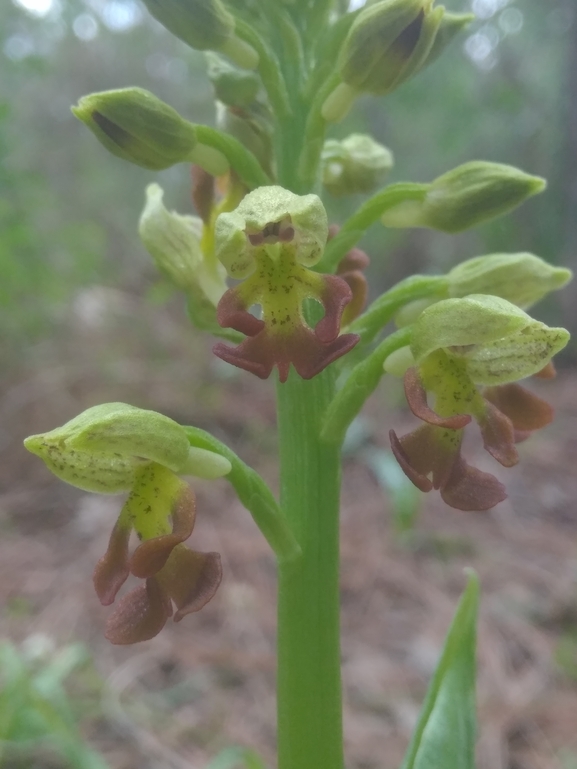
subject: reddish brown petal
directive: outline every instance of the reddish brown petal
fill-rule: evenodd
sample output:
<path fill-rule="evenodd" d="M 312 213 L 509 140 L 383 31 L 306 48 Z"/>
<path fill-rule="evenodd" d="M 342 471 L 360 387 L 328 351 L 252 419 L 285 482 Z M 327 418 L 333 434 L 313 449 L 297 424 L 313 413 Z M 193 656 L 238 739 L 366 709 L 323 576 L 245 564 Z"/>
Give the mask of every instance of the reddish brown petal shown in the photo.
<path fill-rule="evenodd" d="M 115 599 L 117 592 L 126 580 L 129 574 L 128 544 L 131 531 L 131 526 L 122 526 L 117 522 L 112 531 L 106 553 L 97 563 L 93 575 L 93 582 L 98 597 L 102 605 L 110 605 Z"/>
<path fill-rule="evenodd" d="M 545 379 L 551 379 L 556 377 L 556 369 L 552 359 L 546 366 L 534 375 L 535 377 Z"/>
<path fill-rule="evenodd" d="M 194 492 L 186 485 L 175 501 L 171 512 L 173 524 L 173 533 L 152 538 L 141 543 L 134 552 L 130 561 L 130 572 L 140 578 L 150 577 L 163 568 L 175 546 L 186 540 L 191 534 L 194 526 L 196 506 Z"/>
<path fill-rule="evenodd" d="M 172 613 L 170 598 L 155 578 L 146 579 L 145 584 L 134 589 L 120 600 L 115 611 L 107 621 L 105 637 L 114 644 L 130 644 L 151 639 L 159 633 Z"/>
<path fill-rule="evenodd" d="M 341 325 L 346 326 L 353 320 L 360 315 L 366 303 L 368 288 L 367 281 L 363 273 L 359 270 L 344 272 L 341 276 L 350 287 L 352 294 L 352 299 L 345 308 L 341 320 Z"/>
<path fill-rule="evenodd" d="M 463 511 L 486 511 L 505 499 L 507 495 L 505 487 L 493 476 L 468 465 L 460 455 L 453 466 L 451 474 L 447 482 L 441 490 L 441 498 L 450 506 Z"/>
<path fill-rule="evenodd" d="M 312 378 L 332 362 L 346 353 L 358 342 L 359 336 L 352 334 L 342 335 L 329 344 L 323 344 L 312 331 L 305 326 L 301 326 L 289 335 L 273 334 L 266 329 L 256 336 L 245 339 L 241 344 L 234 348 L 222 343 L 217 343 L 213 348 L 213 353 L 222 359 L 254 374 L 263 379 L 269 376 L 274 366 L 278 366 L 280 382 L 286 382 L 291 362 L 301 377 L 305 379 Z"/>
<path fill-rule="evenodd" d="M 519 456 L 515 446 L 515 432 L 513 424 L 508 417 L 490 402 L 486 400 L 486 410 L 482 418 L 478 420 L 485 448 L 499 463 L 506 467 L 511 467 L 519 462 Z"/>
<path fill-rule="evenodd" d="M 199 553 L 182 545 L 174 549 L 166 565 L 157 577 L 176 605 L 178 610 L 175 614 L 174 621 L 178 622 L 187 614 L 198 611 L 214 596 L 222 578 L 222 569 L 220 555 L 214 552 L 208 553 Z"/>
<path fill-rule="evenodd" d="M 351 300 L 353 295 L 351 289 L 345 280 L 339 277 L 332 275 L 322 275 L 324 286 L 319 298 L 325 309 L 325 315 L 317 324 L 315 328 L 315 333 L 317 337 L 321 342 L 326 344 L 334 341 L 338 336 L 340 329 L 341 321 L 341 317 L 346 306 Z"/>
<path fill-rule="evenodd" d="M 220 326 L 224 328 L 232 328 L 250 337 L 254 337 L 265 328 L 265 324 L 263 320 L 258 319 L 249 313 L 245 303 L 237 287 L 235 287 L 227 290 L 221 298 L 217 307 L 217 320 Z"/>
<path fill-rule="evenodd" d="M 193 183 L 192 196 L 193 202 L 198 213 L 205 224 L 209 223 L 215 196 L 215 178 L 199 166 L 193 164 L 192 169 L 192 177 Z"/>
<path fill-rule="evenodd" d="M 415 469 L 411 463 L 411 460 L 402 445 L 394 430 L 390 430 L 389 435 L 390 443 L 392 451 L 399 465 L 405 474 L 418 489 L 425 493 L 431 491 L 433 487 L 432 481 L 424 474 Z"/>
<path fill-rule="evenodd" d="M 552 422 L 554 415 L 554 410 L 548 403 L 520 385 L 515 383 L 486 388 L 483 392 L 483 397 L 495 406 L 510 419 L 515 429 L 521 432 L 527 432 L 542 428 Z"/>
<path fill-rule="evenodd" d="M 362 271 L 368 267 L 370 263 L 370 259 L 366 253 L 360 249 L 356 248 L 352 248 L 342 259 L 337 268 L 337 274 L 342 276 L 348 272 L 358 270 Z"/>
<path fill-rule="evenodd" d="M 461 414 L 450 417 L 442 417 L 437 414 L 428 406 L 426 392 L 416 367 L 411 367 L 406 372 L 404 376 L 404 386 L 407 402 L 412 412 L 415 416 L 431 425 L 457 430 L 462 428 L 471 422 L 471 416 L 466 414 Z"/>
<path fill-rule="evenodd" d="M 451 431 L 427 425 L 423 425 L 412 432 L 398 439 L 394 431 L 390 431 L 389 435 L 393 452 L 404 472 L 420 490 L 425 491 L 442 487 L 450 475 L 454 463 L 459 453 L 463 433 L 459 431 Z M 432 481 L 426 476 L 432 475 Z"/>

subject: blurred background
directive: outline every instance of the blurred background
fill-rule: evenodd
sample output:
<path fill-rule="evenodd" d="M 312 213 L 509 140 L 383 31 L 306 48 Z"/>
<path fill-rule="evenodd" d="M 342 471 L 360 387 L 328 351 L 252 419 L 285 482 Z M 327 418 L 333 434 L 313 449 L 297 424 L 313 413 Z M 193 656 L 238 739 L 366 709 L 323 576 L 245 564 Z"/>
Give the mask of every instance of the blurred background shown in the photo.
<path fill-rule="evenodd" d="M 170 36 L 135 0 L 4 0 L 0 5 L 0 763 L 1 769 L 172 769 L 244 766 L 230 746 L 250 746 L 274 766 L 274 561 L 251 520 L 223 482 L 195 484 L 200 506 L 194 546 L 222 553 L 226 576 L 217 596 L 201 613 L 134 648 L 113 648 L 101 636 L 108 611 L 99 606 L 91 585 L 92 568 L 102 553 L 122 500 L 85 494 L 61 483 L 21 447 L 24 436 L 53 428 L 98 402 L 125 401 L 207 429 L 233 447 L 276 488 L 274 387 L 211 358 L 211 341 L 189 328 L 182 299 L 158 277 L 135 232 L 146 184 L 156 179 L 165 189 L 168 208 L 191 211 L 189 168 L 181 166 L 156 175 L 113 159 L 72 115 L 69 108 L 85 93 L 132 85 L 148 88 L 195 122 L 213 122 L 213 102 L 203 57 Z M 464 580 L 465 565 L 479 570 L 484 591 L 479 648 L 480 769 L 577 769 L 577 351 L 573 344 L 560 357 L 558 378 L 535 389 L 557 407 L 557 422 L 522 446 L 520 466 L 503 472 L 472 442 L 470 462 L 498 474 L 510 491 L 509 499 L 487 514 L 462 514 L 414 491 L 391 460 L 386 436 L 390 426 L 405 431 L 412 426 L 397 382 L 383 384 L 350 434 L 346 448 L 343 499 L 343 656 L 347 752 L 350 769 L 398 768 Z M 478 159 L 509 163 L 548 179 L 549 189 L 507 217 L 456 237 L 425 231 L 387 231 L 375 225 L 363 243 L 372 258 L 369 280 L 373 296 L 411 272 L 442 272 L 464 259 L 490 252 L 531 251 L 556 264 L 575 267 L 577 249 L 577 7 L 574 0 L 452 0 L 450 11 L 474 11 L 478 21 L 436 64 L 385 100 L 362 99 L 355 116 L 333 130 L 338 139 L 353 131 L 369 131 L 396 154 L 391 180 L 427 181 L 464 161 Z M 577 285 L 536 307 L 535 317 L 577 331 Z M 333 221 L 339 221 L 361 200 L 326 200 Z"/>

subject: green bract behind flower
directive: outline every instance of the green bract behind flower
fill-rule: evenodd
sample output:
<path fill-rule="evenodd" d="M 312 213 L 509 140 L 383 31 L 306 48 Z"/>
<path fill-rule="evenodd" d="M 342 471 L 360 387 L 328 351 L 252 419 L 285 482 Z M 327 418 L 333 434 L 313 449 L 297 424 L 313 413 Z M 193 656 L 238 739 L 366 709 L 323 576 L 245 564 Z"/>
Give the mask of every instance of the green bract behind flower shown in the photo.
<path fill-rule="evenodd" d="M 279 186 L 260 187 L 248 194 L 233 212 L 221 214 L 217 220 L 215 230 L 217 258 L 223 263 L 231 277 L 240 279 L 248 276 L 255 269 L 254 249 L 265 247 L 270 258 L 275 260 L 281 244 L 289 241 L 293 243 L 296 262 L 310 267 L 320 260 L 328 237 L 328 223 L 326 211 L 319 197 L 313 194 L 299 196 Z"/>
<path fill-rule="evenodd" d="M 171 107 L 146 90 L 139 88 L 127 88 L 90 94 L 81 98 L 78 105 L 72 108 L 73 113 L 86 124 L 99 140 L 112 154 L 142 167 L 153 170 L 161 170 L 188 159 L 197 144 L 195 128 Z"/>
<path fill-rule="evenodd" d="M 185 430 L 170 418 L 152 411 L 145 410 L 121 403 L 109 403 L 90 408 L 61 427 L 44 434 L 31 436 L 25 440 L 26 448 L 43 459 L 49 469 L 61 479 L 81 489 L 103 493 L 116 493 L 127 490 L 133 486 L 136 470 L 151 461 L 177 473 L 193 474 L 190 458 L 190 446 Z M 219 467 L 224 460 L 223 475 L 230 470 L 230 463 L 215 454 L 215 459 Z M 206 466 L 206 457 L 202 457 L 201 468 Z M 204 468 L 200 474 L 205 477 Z"/>
<path fill-rule="evenodd" d="M 434 180 L 422 201 L 407 201 L 391 208 L 382 215 L 381 220 L 386 227 L 426 227 L 449 233 L 459 232 L 506 213 L 515 208 L 531 196 L 544 190 L 546 183 L 542 178 L 529 175 L 512 166 L 482 161 L 473 161 L 457 167 Z"/>
<path fill-rule="evenodd" d="M 456 266 L 447 274 L 449 297 L 462 297 L 472 294 L 489 294 L 503 298 L 524 309 L 531 307 L 552 291 L 562 288 L 572 277 L 571 270 L 553 266 L 531 253 L 502 254 L 500 253 L 472 258 Z"/>
<path fill-rule="evenodd" d="M 374 140 L 371 136 L 363 134 L 353 134 L 341 141 L 331 139 L 325 142 L 322 155 L 323 168 L 322 173 L 322 180 L 324 185 L 330 193 L 336 196 L 361 192 L 371 192 L 381 184 L 394 163 L 391 151 Z"/>
<path fill-rule="evenodd" d="M 533 319 L 519 308 L 504 299 L 486 295 L 474 295 L 461 299 L 451 299 L 443 300 L 424 310 L 414 324 L 410 349 L 418 365 L 437 350 L 443 350 L 448 354 L 465 361 L 470 379 L 477 384 L 502 384 L 519 380 L 539 372 L 568 343 L 569 333 L 562 328 L 551 328 Z"/>

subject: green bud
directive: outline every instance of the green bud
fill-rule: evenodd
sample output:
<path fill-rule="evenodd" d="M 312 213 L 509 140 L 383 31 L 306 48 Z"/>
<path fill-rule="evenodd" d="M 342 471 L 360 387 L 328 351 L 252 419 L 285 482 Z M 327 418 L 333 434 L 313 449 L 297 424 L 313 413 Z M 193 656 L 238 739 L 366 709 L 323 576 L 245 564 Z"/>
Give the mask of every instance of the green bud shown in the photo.
<path fill-rule="evenodd" d="M 382 215 L 381 220 L 386 227 L 426 227 L 449 233 L 457 233 L 504 214 L 517 207 L 529 197 L 542 191 L 547 184 L 542 178 L 529 175 L 512 166 L 482 161 L 472 161 L 458 167 L 432 181 L 423 201 L 407 201 L 391 208 Z"/>
<path fill-rule="evenodd" d="M 459 33 L 467 27 L 475 18 L 474 14 L 456 14 L 445 11 L 430 51 L 421 69 L 423 69 L 431 64 L 438 59 Z"/>
<path fill-rule="evenodd" d="M 296 261 L 308 267 L 317 263 L 321 259 L 328 235 L 327 214 L 319 197 L 313 194 L 299 196 L 279 186 L 259 187 L 245 196 L 239 205 L 233 212 L 220 214 L 215 224 L 216 255 L 232 278 L 242 279 L 251 274 L 255 267 L 254 249 L 265 247 L 271 259 L 276 260 L 279 246 L 283 241 L 294 243 Z"/>
<path fill-rule="evenodd" d="M 433 352 L 442 349 L 448 354 L 465 361 L 469 375 L 476 384 L 490 385 L 510 383 L 534 374 L 541 370 L 568 342 L 569 333 L 563 329 L 551 328 L 533 319 L 519 308 L 504 299 L 487 295 L 472 295 L 465 298 L 443 300 L 424 310 L 414 324 L 411 342 L 411 350 L 417 363 L 421 364 Z"/>
<path fill-rule="evenodd" d="M 203 224 L 199 218 L 168 211 L 163 204 L 163 189 L 155 183 L 146 187 L 146 203 L 140 218 L 139 231 L 142 242 L 160 270 L 180 289 L 192 294 L 198 301 L 211 303 L 213 317 L 215 307 L 227 288 L 225 280 L 227 273 L 215 258 L 212 262 L 204 257 L 199 240 L 202 236 Z"/>
<path fill-rule="evenodd" d="M 198 457 L 195 464 L 195 448 L 191 450 L 185 429 L 171 419 L 156 412 L 141 409 L 122 403 L 109 403 L 90 408 L 61 427 L 44 434 L 31 436 L 24 441 L 25 448 L 40 457 L 57 477 L 81 489 L 102 493 L 117 493 L 132 488 L 138 470 L 147 462 L 159 464 L 175 473 L 194 474 L 203 477 L 216 477 L 230 472 L 230 462 L 219 455 L 215 455 L 211 471 L 210 460 L 207 456 Z"/>
<path fill-rule="evenodd" d="M 571 270 L 553 266 L 533 254 L 525 253 L 507 254 L 503 253 L 476 257 L 459 264 L 447 274 L 449 297 L 462 297 L 472 294 L 490 294 L 505 299 L 523 309 L 527 309 L 539 301 L 550 292 L 562 288 L 572 277 Z"/>
<path fill-rule="evenodd" d="M 151 15 L 155 18 L 173 34 L 192 48 L 199 50 L 214 50 L 223 52 L 241 66 L 252 69 L 258 65 L 258 55 L 254 49 L 234 35 L 235 23 L 234 18 L 226 9 L 220 0 L 143 0 Z"/>
<path fill-rule="evenodd" d="M 366 92 L 376 95 L 387 95 L 419 71 L 430 52 L 445 10 L 443 6 L 433 8 L 433 0 L 382 0 L 363 9 L 352 24 L 341 50 L 337 65 L 342 82 L 328 98 L 322 108 L 322 113 L 327 121 L 340 120 L 348 111 L 356 95 Z"/>
<path fill-rule="evenodd" d="M 247 107 L 255 101 L 260 87 L 260 79 L 255 73 L 239 69 L 233 66 L 220 56 L 209 51 L 206 55 L 208 66 L 208 76 L 214 88 L 217 99 L 229 107 Z"/>
<path fill-rule="evenodd" d="M 363 134 L 353 134 L 341 141 L 331 139 L 325 142 L 322 155 L 322 181 L 329 192 L 336 196 L 364 192 L 370 192 L 382 184 L 385 177 L 393 165 L 393 155 L 388 149 L 374 140 L 371 136 Z"/>
<path fill-rule="evenodd" d="M 197 143 L 194 127 L 173 109 L 148 91 L 138 88 L 127 88 L 90 94 L 81 98 L 78 105 L 72 108 L 73 113 L 87 126 L 111 153 L 123 159 L 150 170 L 162 170 L 180 162 L 188 160 Z"/>

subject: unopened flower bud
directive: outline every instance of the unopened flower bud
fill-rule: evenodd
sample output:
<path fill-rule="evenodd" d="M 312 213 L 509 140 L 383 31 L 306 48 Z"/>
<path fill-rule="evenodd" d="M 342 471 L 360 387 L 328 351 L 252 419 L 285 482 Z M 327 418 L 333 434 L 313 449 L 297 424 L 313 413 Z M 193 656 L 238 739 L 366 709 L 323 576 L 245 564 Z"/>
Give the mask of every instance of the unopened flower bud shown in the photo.
<path fill-rule="evenodd" d="M 260 87 L 260 80 L 255 73 L 235 67 L 220 56 L 211 52 L 207 52 L 206 56 L 208 64 L 207 74 L 214 88 L 217 100 L 230 107 L 246 107 L 254 102 Z"/>
<path fill-rule="evenodd" d="M 353 134 L 341 141 L 331 139 L 325 142 L 322 155 L 323 168 L 322 173 L 322 180 L 324 185 L 330 193 L 336 196 L 356 193 L 371 192 L 381 184 L 393 165 L 393 156 L 391 152 L 368 135 L 360 134 Z"/>
<path fill-rule="evenodd" d="M 224 53 L 241 66 L 251 69 L 258 65 L 258 55 L 254 49 L 234 34 L 235 23 L 234 18 L 226 9 L 220 0 L 143 0 L 151 15 L 155 18 L 174 35 L 191 47 L 198 50 L 215 50 Z"/>
<path fill-rule="evenodd" d="M 142 167 L 153 170 L 161 170 L 188 159 L 197 144 L 194 127 L 173 109 L 148 91 L 138 88 L 129 88 L 90 94 L 81 98 L 78 105 L 72 108 L 73 113 L 86 125 L 112 154 Z"/>
<path fill-rule="evenodd" d="M 142 241 L 158 267 L 178 288 L 193 294 L 194 298 L 208 300 L 214 309 L 226 289 L 226 272 L 215 258 L 211 262 L 205 258 L 201 249 L 200 242 L 203 226 L 202 221 L 197 217 L 181 215 L 173 211 L 168 211 L 163 204 L 163 189 L 156 183 L 149 185 L 146 190 L 146 203 L 139 222 L 139 233 Z"/>
<path fill-rule="evenodd" d="M 459 33 L 467 27 L 475 18 L 474 14 L 456 14 L 445 11 L 430 51 L 421 69 L 428 66 L 438 59 Z"/>
<path fill-rule="evenodd" d="M 450 356 L 462 360 L 466 365 L 468 375 L 475 384 L 490 385 L 510 383 L 537 373 L 568 343 L 569 333 L 563 328 L 551 328 L 533 319 L 523 311 L 504 299 L 487 295 L 472 295 L 465 298 L 442 300 L 423 311 L 413 326 L 411 350 L 418 365 L 437 350 L 443 350 Z"/>
<path fill-rule="evenodd" d="M 518 206 L 531 196 L 544 190 L 546 183 L 542 178 L 527 174 L 512 166 L 481 161 L 474 161 L 459 166 L 434 180 L 422 201 L 406 201 L 386 211 L 380 218 L 384 225 L 390 227 L 426 227 L 449 233 L 459 232 L 506 213 Z"/>
<path fill-rule="evenodd" d="M 199 457 L 198 450 L 190 447 L 185 429 L 171 419 L 159 413 L 138 408 L 122 403 L 109 403 L 90 408 L 61 427 L 44 434 L 30 436 L 24 443 L 27 449 L 40 457 L 56 476 L 78 488 L 101 493 L 117 493 L 132 488 L 138 471 L 147 463 L 155 463 L 175 473 L 194 474 L 204 478 L 228 474 L 231 464 L 222 456 L 206 451 Z M 207 454 L 213 454 L 213 466 L 209 468 L 210 460 Z"/>
<path fill-rule="evenodd" d="M 466 261 L 456 266 L 447 274 L 449 297 L 462 297 L 472 294 L 490 294 L 505 299 L 523 309 L 527 309 L 551 292 L 561 288 L 572 278 L 571 270 L 553 266 L 533 254 L 527 253 L 503 254 L 480 256 Z"/>
<path fill-rule="evenodd" d="M 327 121 L 338 121 L 344 116 L 358 93 L 366 92 L 376 95 L 388 94 L 419 71 L 429 54 L 444 13 L 444 7 L 433 8 L 433 0 L 382 0 L 363 9 L 353 23 L 342 47 L 337 66 L 343 81 L 328 98 L 323 106 L 322 113 Z"/>

